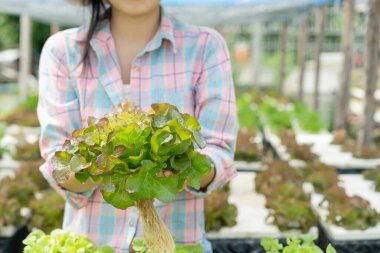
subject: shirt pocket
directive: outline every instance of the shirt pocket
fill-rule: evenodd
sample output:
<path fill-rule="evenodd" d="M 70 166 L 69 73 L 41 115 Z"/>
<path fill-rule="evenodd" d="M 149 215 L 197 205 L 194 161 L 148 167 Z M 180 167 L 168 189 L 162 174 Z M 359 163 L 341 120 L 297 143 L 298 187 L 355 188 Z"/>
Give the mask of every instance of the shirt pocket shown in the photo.
<path fill-rule="evenodd" d="M 114 107 L 110 99 L 101 83 L 100 84 L 99 78 L 93 77 L 88 77 L 84 78 L 80 78 L 77 80 L 78 94 L 80 107 L 81 119 L 83 128 L 84 127 L 88 126 L 87 122 L 89 117 L 101 118 L 106 114 L 112 111 Z"/>
<path fill-rule="evenodd" d="M 187 113 L 193 115 L 194 111 L 194 91 L 191 84 L 187 80 L 187 78 L 183 77 L 176 77 L 177 81 L 174 81 L 174 77 L 173 75 L 163 80 L 159 80 L 151 79 L 151 89 L 150 91 L 151 103 L 167 103 L 171 104 L 175 106 L 183 113 Z"/>

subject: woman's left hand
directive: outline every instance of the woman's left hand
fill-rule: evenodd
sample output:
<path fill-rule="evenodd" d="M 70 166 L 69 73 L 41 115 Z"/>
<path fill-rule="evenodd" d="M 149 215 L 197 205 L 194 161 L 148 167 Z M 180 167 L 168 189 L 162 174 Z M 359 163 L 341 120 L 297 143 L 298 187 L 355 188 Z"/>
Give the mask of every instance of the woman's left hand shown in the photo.
<path fill-rule="evenodd" d="M 210 167 L 212 168 L 209 174 L 201 178 L 200 187 L 201 189 L 206 187 L 211 183 L 215 176 L 215 170 L 214 166 Z M 157 174 L 158 177 L 168 177 L 174 174 L 171 170 L 163 170 L 158 173 Z M 186 188 L 188 184 L 188 180 L 186 180 L 182 189 L 182 190 Z"/>

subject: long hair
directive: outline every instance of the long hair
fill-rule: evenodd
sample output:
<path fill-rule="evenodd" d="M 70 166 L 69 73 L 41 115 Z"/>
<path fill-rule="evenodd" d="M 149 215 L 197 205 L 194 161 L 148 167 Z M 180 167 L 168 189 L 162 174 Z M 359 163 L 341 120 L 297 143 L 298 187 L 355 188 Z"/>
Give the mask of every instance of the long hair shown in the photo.
<path fill-rule="evenodd" d="M 90 47 L 90 42 L 100 23 L 105 20 L 110 18 L 111 16 L 111 9 L 106 7 L 105 0 L 81 0 L 82 4 L 85 6 L 89 6 L 91 9 L 91 16 L 88 28 L 83 55 L 82 62 L 86 65 L 90 65 L 89 53 Z"/>

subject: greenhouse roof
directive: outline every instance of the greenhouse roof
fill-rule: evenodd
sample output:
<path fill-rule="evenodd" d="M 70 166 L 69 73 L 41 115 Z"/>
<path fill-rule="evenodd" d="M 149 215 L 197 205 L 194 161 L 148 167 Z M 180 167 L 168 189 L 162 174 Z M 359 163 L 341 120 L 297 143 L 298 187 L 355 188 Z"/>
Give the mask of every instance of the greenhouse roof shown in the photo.
<path fill-rule="evenodd" d="M 161 3 L 167 10 L 179 19 L 188 22 L 205 25 L 238 24 L 251 23 L 260 20 L 267 20 L 283 18 L 294 16 L 294 14 L 312 7 L 327 3 L 334 3 L 338 0 L 292 0 L 288 1 L 280 0 L 185 0 L 162 0 Z M 88 13 L 86 8 L 70 4 L 64 0 L 0 0 L 0 12 L 4 12 L 18 15 L 23 14 L 27 14 L 37 20 L 44 22 L 55 22 L 64 25 L 76 25 L 84 23 Z"/>

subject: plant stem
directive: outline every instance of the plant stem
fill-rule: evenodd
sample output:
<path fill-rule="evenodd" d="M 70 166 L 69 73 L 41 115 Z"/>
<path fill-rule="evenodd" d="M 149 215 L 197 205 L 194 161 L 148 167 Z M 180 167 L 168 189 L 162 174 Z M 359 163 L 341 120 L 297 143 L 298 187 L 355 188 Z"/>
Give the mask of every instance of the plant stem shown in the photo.
<path fill-rule="evenodd" d="M 161 219 L 158 215 L 154 207 L 153 203 L 153 199 L 142 200 L 136 201 L 136 205 L 140 213 L 142 219 L 144 232 L 144 239 L 148 247 L 152 252 L 157 253 L 174 253 L 175 245 L 171 234 L 169 230 Z"/>

